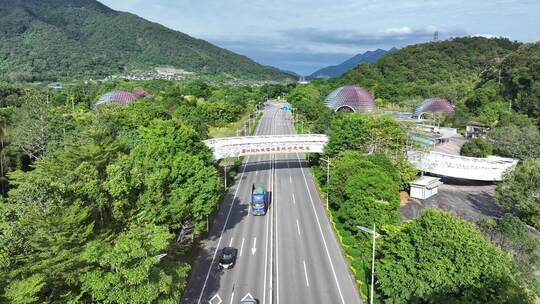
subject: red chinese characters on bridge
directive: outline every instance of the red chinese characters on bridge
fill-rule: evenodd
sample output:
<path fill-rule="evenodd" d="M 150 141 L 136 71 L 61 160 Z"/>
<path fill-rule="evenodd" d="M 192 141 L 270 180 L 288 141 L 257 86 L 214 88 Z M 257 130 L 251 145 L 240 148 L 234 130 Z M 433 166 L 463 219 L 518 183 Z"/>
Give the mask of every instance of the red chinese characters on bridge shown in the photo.
<path fill-rule="evenodd" d="M 282 152 L 287 153 L 306 152 L 310 152 L 310 147 L 308 146 L 278 146 L 276 147 L 270 147 L 260 148 L 252 147 L 244 148 L 241 150 L 241 154 L 260 153 L 278 153 Z"/>

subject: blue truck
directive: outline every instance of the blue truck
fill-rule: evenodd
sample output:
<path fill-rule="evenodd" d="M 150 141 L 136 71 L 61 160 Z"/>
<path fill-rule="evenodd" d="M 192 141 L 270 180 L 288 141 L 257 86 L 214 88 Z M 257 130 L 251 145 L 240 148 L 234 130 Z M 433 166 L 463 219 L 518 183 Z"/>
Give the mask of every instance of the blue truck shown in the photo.
<path fill-rule="evenodd" d="M 253 184 L 252 189 L 251 200 L 250 204 L 251 214 L 254 215 L 265 215 L 267 211 L 268 207 L 268 203 L 269 193 L 265 189 L 264 185 L 260 184 Z"/>

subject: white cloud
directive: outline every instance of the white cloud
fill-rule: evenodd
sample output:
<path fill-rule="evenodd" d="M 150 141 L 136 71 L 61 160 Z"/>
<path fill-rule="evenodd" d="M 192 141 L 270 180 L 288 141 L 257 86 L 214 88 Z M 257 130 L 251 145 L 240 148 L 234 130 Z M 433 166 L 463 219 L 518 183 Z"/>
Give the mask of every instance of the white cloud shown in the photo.
<path fill-rule="evenodd" d="M 540 28 L 538 22 L 540 7 L 538 0 L 385 0 L 249 0 L 151 0 L 99 0 L 115 9 L 132 12 L 150 20 L 199 38 L 205 39 L 258 60 L 262 63 L 274 65 L 282 68 L 291 69 L 292 58 L 300 60 L 302 54 L 312 62 L 312 71 L 327 63 L 315 59 L 319 55 L 334 59 L 376 48 L 400 47 L 412 43 L 429 41 L 438 30 L 440 39 L 472 33 L 486 37 L 503 36 L 524 41 L 535 41 L 540 39 Z M 293 54 L 290 60 L 285 60 L 285 54 Z M 308 62 L 303 62 L 303 69 L 308 69 Z"/>
<path fill-rule="evenodd" d="M 412 29 L 407 26 L 401 26 L 403 27 L 395 28 L 389 28 L 382 31 L 383 34 L 408 34 L 412 33 Z"/>

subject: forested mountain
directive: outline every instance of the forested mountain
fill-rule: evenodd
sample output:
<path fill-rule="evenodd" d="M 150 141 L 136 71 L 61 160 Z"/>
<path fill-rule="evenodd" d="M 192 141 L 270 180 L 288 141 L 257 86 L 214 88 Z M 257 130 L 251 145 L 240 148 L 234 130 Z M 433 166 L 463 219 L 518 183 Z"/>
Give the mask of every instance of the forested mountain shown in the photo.
<path fill-rule="evenodd" d="M 374 64 L 360 64 L 345 74 L 336 81 L 340 84 L 358 84 L 371 88 L 377 97 L 389 102 L 402 102 L 406 100 L 431 96 L 442 96 L 454 101 L 460 99 L 468 90 L 476 85 L 483 70 L 489 69 L 507 55 L 518 49 L 520 43 L 501 38 L 491 39 L 480 37 L 463 37 L 444 41 L 420 44 L 409 46 L 387 55 Z"/>
<path fill-rule="evenodd" d="M 390 52 L 397 50 L 396 48 L 393 48 L 389 51 L 387 51 L 382 49 L 378 49 L 374 51 L 368 51 L 364 53 L 356 55 L 340 64 L 323 68 L 313 73 L 308 77 L 312 79 L 319 78 L 331 78 L 340 76 L 357 65 L 361 63 L 374 63 L 378 61 L 380 57 Z"/>
<path fill-rule="evenodd" d="M 185 34 L 148 21 L 133 14 L 115 11 L 94 0 L 0 0 L 0 80 L 22 81 L 53 80 L 71 78 L 98 78 L 133 70 L 148 70 L 160 66 L 171 66 L 200 74 L 233 76 L 234 78 L 283 80 L 291 76 L 278 70 L 258 64 L 246 57 L 215 46 L 203 40 L 193 38 Z"/>
<path fill-rule="evenodd" d="M 482 74 L 483 86 L 490 82 L 501 82 L 501 94 L 503 98 L 513 102 L 512 108 L 533 117 L 540 118 L 540 42 L 529 44 L 522 45 L 519 49 L 505 57 L 499 63 Z"/>

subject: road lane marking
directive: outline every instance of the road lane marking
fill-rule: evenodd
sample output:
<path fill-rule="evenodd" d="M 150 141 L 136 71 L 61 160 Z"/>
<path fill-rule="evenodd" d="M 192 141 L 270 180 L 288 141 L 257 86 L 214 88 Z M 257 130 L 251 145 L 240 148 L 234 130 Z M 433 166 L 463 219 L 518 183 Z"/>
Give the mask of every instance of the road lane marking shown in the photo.
<path fill-rule="evenodd" d="M 248 293 L 240 300 L 243 301 L 248 299 L 253 300 L 254 300 L 253 296 L 249 293 Z"/>
<path fill-rule="evenodd" d="M 247 156 L 246 161 L 243 167 L 242 173 L 240 176 L 240 181 L 236 189 L 227 214 L 220 236 L 218 243 L 214 251 L 213 257 L 208 269 L 202 289 L 198 299 L 197 304 L 201 304 L 201 301 L 212 269 L 212 265 L 214 265 L 218 250 L 220 246 L 224 232 L 227 227 L 228 221 L 236 198 L 239 190 L 241 188 L 243 177 L 245 173 L 246 166 L 249 162 L 251 156 Z M 259 123 L 254 134 L 259 135 L 262 123 Z M 220 300 L 221 304 L 221 299 L 218 294 L 217 296 Z"/>
<path fill-rule="evenodd" d="M 222 300 L 220 296 L 218 295 L 220 294 L 217 294 L 213 296 L 209 301 L 210 304 L 218 304 L 222 303 Z"/>
<path fill-rule="evenodd" d="M 303 263 L 305 275 L 306 283 L 306 284 L 309 288 L 309 281 L 307 271 L 305 260 L 304 259 Z"/>
<path fill-rule="evenodd" d="M 258 176 L 259 171 L 257 169 L 255 175 Z"/>
<path fill-rule="evenodd" d="M 292 176 L 289 176 L 290 184 L 294 183 L 293 182 L 292 180 Z"/>
<path fill-rule="evenodd" d="M 301 164 L 300 159 L 297 153 L 296 155 L 303 177 L 311 204 L 313 212 L 314 212 L 318 227 L 319 227 L 319 231 L 322 238 L 325 249 L 332 271 L 337 288 L 340 296 L 341 302 L 342 304 L 346 304 L 339 284 L 334 266 L 332 262 L 328 247 L 326 242 L 320 222 L 318 215 L 316 211 L 315 207 L 309 186 L 308 187 L 307 179 Z"/>
<path fill-rule="evenodd" d="M 252 255 L 254 255 L 256 251 L 256 243 L 257 239 L 258 238 L 254 237 L 254 241 L 253 246 L 251 249 Z"/>
<path fill-rule="evenodd" d="M 234 292 L 232 292 L 231 297 L 230 304 L 233 304 L 234 296 Z"/>
<path fill-rule="evenodd" d="M 276 304 L 279 304 L 279 255 L 278 246 L 279 242 L 278 240 L 279 234 L 276 229 L 275 236 L 275 248 L 276 272 L 275 276 L 276 284 Z M 275 170 L 275 166 L 276 154 L 272 154 L 272 168 L 271 173 L 272 189 L 272 193 L 274 193 L 276 188 Z M 271 251 L 271 264 L 270 264 L 272 268 L 270 272 L 270 299 L 269 303 L 273 304 L 272 298 L 273 296 L 273 266 L 272 262 L 273 256 L 273 251 Z M 277 199 L 274 199 L 274 196 L 272 195 L 272 204 L 276 206 L 272 214 L 275 219 L 275 226 L 277 230 L 278 224 L 278 216 L 279 214 L 277 208 Z M 273 242 L 274 230 L 274 220 L 271 223 L 271 237 Z M 274 125 L 273 134 L 277 133 L 276 132 L 275 123 Z M 275 119 L 275 113 L 274 116 Z"/>
<path fill-rule="evenodd" d="M 298 233 L 300 235 L 301 234 L 300 229 L 298 218 L 296 221 Z"/>
<path fill-rule="evenodd" d="M 232 247 L 232 244 L 234 239 L 232 236 L 229 243 L 229 247 Z"/>
<path fill-rule="evenodd" d="M 244 244 L 245 238 L 243 238 L 241 244 L 241 246 L 239 256 L 243 256 L 242 255 Z"/>
<path fill-rule="evenodd" d="M 295 197 L 293 192 L 292 194 L 293 204 L 297 204 L 296 203 Z"/>

